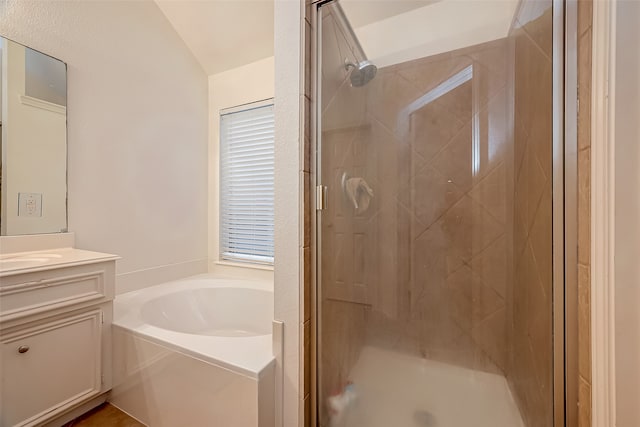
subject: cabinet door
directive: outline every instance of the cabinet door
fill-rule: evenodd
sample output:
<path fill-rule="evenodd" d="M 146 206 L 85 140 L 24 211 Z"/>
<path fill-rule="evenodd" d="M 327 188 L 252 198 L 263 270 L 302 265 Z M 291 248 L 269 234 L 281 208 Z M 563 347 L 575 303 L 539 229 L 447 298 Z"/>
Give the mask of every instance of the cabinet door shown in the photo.
<path fill-rule="evenodd" d="M 99 394 L 101 387 L 101 335 L 102 313 L 99 308 L 32 325 L 16 327 L 8 331 L 3 331 L 0 340 L 0 346 L 2 366 L 2 380 L 0 400 L 0 427 L 31 426 L 50 418 L 81 402 Z"/>

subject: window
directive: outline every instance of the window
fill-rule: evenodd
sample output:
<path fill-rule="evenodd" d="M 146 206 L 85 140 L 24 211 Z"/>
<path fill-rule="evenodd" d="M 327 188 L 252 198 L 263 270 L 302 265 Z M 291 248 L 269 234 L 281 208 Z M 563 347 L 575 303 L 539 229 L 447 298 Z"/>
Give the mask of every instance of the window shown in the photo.
<path fill-rule="evenodd" d="M 274 254 L 273 239 L 274 217 L 274 112 L 273 101 L 269 100 L 223 111 L 220 115 L 220 258 L 226 260 L 265 264 L 273 264 Z"/>

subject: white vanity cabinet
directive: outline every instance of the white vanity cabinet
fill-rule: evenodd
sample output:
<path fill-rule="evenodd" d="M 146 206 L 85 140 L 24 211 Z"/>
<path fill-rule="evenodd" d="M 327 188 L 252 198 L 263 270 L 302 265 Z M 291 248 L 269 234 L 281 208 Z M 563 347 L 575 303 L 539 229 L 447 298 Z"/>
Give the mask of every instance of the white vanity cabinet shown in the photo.
<path fill-rule="evenodd" d="M 52 257 L 52 262 L 30 267 L 0 270 L 0 427 L 58 425 L 69 420 L 70 415 L 81 408 L 83 413 L 93 401 L 95 405 L 101 403 L 100 399 L 111 387 L 110 325 L 112 318 L 112 302 L 115 291 L 115 256 L 68 248 L 62 257 Z M 11 259 L 4 256 L 0 261 Z"/>

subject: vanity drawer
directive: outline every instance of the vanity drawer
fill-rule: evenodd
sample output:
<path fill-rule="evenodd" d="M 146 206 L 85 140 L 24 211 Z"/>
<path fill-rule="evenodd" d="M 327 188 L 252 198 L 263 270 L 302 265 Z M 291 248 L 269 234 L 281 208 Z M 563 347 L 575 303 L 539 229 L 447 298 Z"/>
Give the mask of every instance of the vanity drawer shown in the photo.
<path fill-rule="evenodd" d="M 48 310 L 89 302 L 99 303 L 103 300 L 113 299 L 113 288 L 105 286 L 109 283 L 113 283 L 115 272 L 115 261 L 76 266 L 0 278 L 0 322 L 39 313 Z"/>
<path fill-rule="evenodd" d="M 0 339 L 0 354 L 2 362 L 3 378 L 0 391 L 0 425 L 4 427 L 21 426 L 33 426 L 99 394 L 101 390 L 101 347 L 102 309 L 95 309 L 71 314 L 35 324 L 19 326 L 2 332 Z"/>

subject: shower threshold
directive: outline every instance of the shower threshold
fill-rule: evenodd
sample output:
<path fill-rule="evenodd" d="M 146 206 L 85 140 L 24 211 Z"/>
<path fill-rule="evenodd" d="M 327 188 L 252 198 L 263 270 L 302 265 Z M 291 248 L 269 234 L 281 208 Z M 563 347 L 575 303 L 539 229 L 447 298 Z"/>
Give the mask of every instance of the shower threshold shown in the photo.
<path fill-rule="evenodd" d="M 444 363 L 371 347 L 365 347 L 352 371 L 351 377 L 356 397 L 340 416 L 332 420 L 331 427 L 468 427 L 524 427 L 522 419 L 505 378 L 499 375 L 464 368 Z"/>

